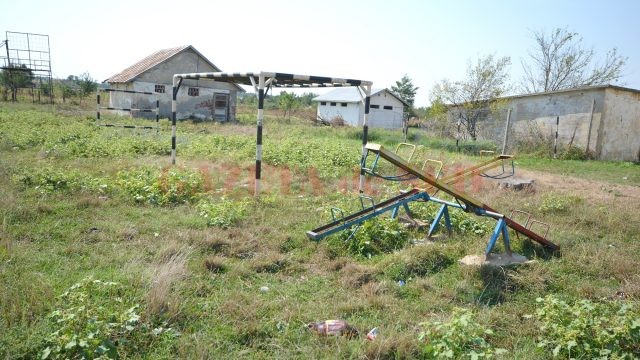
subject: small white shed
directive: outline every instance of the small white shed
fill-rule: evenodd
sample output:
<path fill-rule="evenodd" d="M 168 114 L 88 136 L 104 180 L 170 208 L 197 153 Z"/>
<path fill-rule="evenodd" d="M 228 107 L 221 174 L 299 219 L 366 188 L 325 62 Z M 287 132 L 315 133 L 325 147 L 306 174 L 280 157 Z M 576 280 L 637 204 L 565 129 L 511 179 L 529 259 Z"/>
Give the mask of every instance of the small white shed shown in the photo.
<path fill-rule="evenodd" d="M 364 105 L 363 96 L 357 87 L 346 87 L 344 88 L 338 88 L 314 98 L 313 101 L 318 102 L 317 112 L 317 116 L 326 121 L 330 121 L 340 117 L 346 125 L 355 126 L 361 126 L 364 112 Z M 396 95 L 387 89 L 372 89 L 370 100 L 370 108 L 368 122 L 369 127 L 373 127 L 391 129 L 402 129 L 404 117 L 404 108 L 406 104 Z"/>

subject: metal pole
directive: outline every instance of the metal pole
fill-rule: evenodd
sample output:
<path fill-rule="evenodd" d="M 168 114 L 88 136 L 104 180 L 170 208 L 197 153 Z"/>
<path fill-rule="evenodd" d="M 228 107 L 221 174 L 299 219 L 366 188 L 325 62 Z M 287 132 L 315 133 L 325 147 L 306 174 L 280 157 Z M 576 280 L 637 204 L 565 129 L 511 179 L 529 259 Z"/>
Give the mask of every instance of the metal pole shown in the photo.
<path fill-rule="evenodd" d="M 460 134 L 461 120 L 461 116 L 459 113 L 459 118 L 457 123 L 457 127 L 456 144 L 456 151 L 459 152 L 460 150 L 459 143 L 461 135 Z"/>
<path fill-rule="evenodd" d="M 9 42 L 8 37 L 5 41 L 5 46 L 7 57 L 7 67 L 11 67 L 10 53 L 9 48 Z"/>
<path fill-rule="evenodd" d="M 556 119 L 556 128 L 554 142 L 554 152 L 553 156 L 555 160 L 557 157 L 557 144 L 558 140 L 559 122 L 559 116 L 557 116 Z"/>
<path fill-rule="evenodd" d="M 49 37 L 48 35 L 46 36 L 47 42 L 47 53 L 48 61 L 47 59 L 48 71 L 48 77 L 50 89 L 49 95 L 50 93 L 50 103 L 54 105 L 53 90 L 53 85 L 52 74 L 51 63 L 50 44 Z"/>
<path fill-rule="evenodd" d="M 255 173 L 254 196 L 258 196 L 260 191 L 261 172 L 262 150 L 262 139 L 264 102 L 265 92 L 265 75 L 262 73 L 259 74 L 258 93 L 258 100 L 257 123 L 256 146 L 256 166 Z"/>
<path fill-rule="evenodd" d="M 595 106 L 595 100 L 594 98 L 591 105 L 590 118 L 587 139 L 586 150 L 587 156 L 588 156 L 590 148 L 590 143 L 592 128 L 594 114 Z"/>
<path fill-rule="evenodd" d="M 155 98 L 156 96 L 156 131 L 159 132 L 159 97 L 156 93 Z"/>
<path fill-rule="evenodd" d="M 10 68 L 12 67 L 10 55 L 9 46 L 8 32 L 6 32 L 5 37 L 6 35 L 5 46 L 7 57 L 7 67 Z M 10 77 L 11 81 L 12 83 L 13 81 L 13 76 L 11 68 L 6 74 Z M 15 102 L 16 100 L 14 97 L 14 92 L 13 88 L 11 89 L 12 93 L 12 102 Z"/>
<path fill-rule="evenodd" d="M 365 147 L 368 141 L 368 116 L 370 109 L 371 84 L 364 86 L 365 98 L 364 110 L 363 119 L 363 137 L 362 146 L 361 169 L 359 183 L 359 192 L 362 193 L 364 192 L 365 178 L 365 174 L 364 169 L 366 165 L 365 162 L 366 149 Z"/>
<path fill-rule="evenodd" d="M 97 114 L 97 122 L 99 125 L 100 121 L 100 107 L 101 103 L 100 98 L 100 90 L 98 87 L 97 92 L 96 98 L 97 100 L 97 106 L 96 110 Z"/>
<path fill-rule="evenodd" d="M 178 89 L 177 78 L 174 74 L 173 80 L 172 93 L 172 144 L 171 157 L 172 165 L 175 165 L 176 159 L 176 123 L 177 95 Z"/>
<path fill-rule="evenodd" d="M 510 108 L 509 107 L 507 114 L 506 124 L 505 129 L 503 141 L 502 154 L 502 155 L 506 154 L 507 145 L 509 129 L 510 125 L 510 121 L 512 109 Z"/>

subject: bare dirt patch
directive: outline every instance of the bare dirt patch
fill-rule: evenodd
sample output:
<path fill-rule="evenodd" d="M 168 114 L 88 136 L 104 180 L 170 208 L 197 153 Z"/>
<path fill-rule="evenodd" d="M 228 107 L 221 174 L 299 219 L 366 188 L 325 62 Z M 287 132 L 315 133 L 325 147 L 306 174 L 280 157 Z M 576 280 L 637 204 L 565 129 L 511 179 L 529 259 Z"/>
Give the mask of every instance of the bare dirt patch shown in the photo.
<path fill-rule="evenodd" d="M 595 200 L 605 202 L 620 198 L 640 199 L 640 187 L 636 186 L 616 184 L 611 183 L 549 173 L 526 170 L 518 170 L 518 176 L 535 180 L 535 186 L 540 190 L 552 190 L 562 192 L 574 193 L 582 198 Z"/>

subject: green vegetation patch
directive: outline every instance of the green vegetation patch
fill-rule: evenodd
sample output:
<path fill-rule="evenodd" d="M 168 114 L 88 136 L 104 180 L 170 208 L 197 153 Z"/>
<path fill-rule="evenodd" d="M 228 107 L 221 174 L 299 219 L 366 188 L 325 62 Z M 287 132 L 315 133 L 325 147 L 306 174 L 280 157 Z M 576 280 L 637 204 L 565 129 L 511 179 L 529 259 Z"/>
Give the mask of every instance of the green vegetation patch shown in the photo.
<path fill-rule="evenodd" d="M 202 199 L 197 205 L 201 217 L 205 218 L 208 226 L 220 227 L 225 229 L 230 227 L 246 217 L 249 209 L 249 201 L 246 200 L 236 201 L 224 198 L 217 199 Z"/>
<path fill-rule="evenodd" d="M 448 322 L 435 321 L 421 324 L 426 329 L 420 333 L 419 337 L 420 341 L 424 342 L 423 355 L 426 358 L 448 358 L 453 359 L 468 358 L 472 359 L 487 358 L 492 358 L 498 355 L 505 354 L 507 351 L 501 348 L 496 348 L 490 341 L 490 337 L 495 334 L 492 330 L 483 326 L 475 321 L 473 313 L 469 309 L 455 308 L 451 318 Z"/>
<path fill-rule="evenodd" d="M 116 184 L 135 202 L 162 206 L 167 205 L 174 205 L 184 203 L 196 202 L 205 191 L 204 180 L 204 176 L 201 172 L 185 168 L 175 167 L 161 169 L 153 167 L 143 167 L 122 171 L 118 173 Z"/>
<path fill-rule="evenodd" d="M 342 254 L 354 256 L 360 258 L 367 258 L 401 249 L 406 245 L 409 239 L 409 233 L 404 226 L 394 219 L 384 218 L 373 218 L 366 221 L 358 228 L 354 231 L 345 231 L 336 236 L 330 237 L 328 241 L 331 248 L 338 254 Z"/>
<path fill-rule="evenodd" d="M 85 358 L 103 358 L 114 359 L 140 352 L 143 345 L 156 337 L 164 336 L 171 338 L 180 335 L 171 328 L 154 327 L 149 323 L 144 321 L 140 313 L 139 305 L 132 302 L 126 295 L 127 291 L 118 283 L 87 278 L 73 285 L 58 298 L 58 307 L 47 316 L 54 330 L 46 336 L 45 341 L 41 354 L 41 359 Z"/>
<path fill-rule="evenodd" d="M 543 349 L 551 350 L 554 357 L 572 358 L 607 359 L 630 359 L 640 357 L 640 311 L 636 303 L 624 301 L 606 301 L 596 302 L 585 299 L 573 302 L 567 302 L 554 295 L 548 295 L 536 300 L 538 306 L 534 316 L 541 326 L 537 346 Z"/>

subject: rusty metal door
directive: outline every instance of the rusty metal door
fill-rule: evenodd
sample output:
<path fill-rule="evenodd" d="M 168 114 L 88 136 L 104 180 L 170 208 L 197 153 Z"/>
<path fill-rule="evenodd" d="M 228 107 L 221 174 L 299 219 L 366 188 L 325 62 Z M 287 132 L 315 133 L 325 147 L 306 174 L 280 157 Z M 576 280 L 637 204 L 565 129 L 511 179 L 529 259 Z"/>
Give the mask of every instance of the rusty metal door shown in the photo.
<path fill-rule="evenodd" d="M 229 94 L 220 94 L 216 93 L 214 96 L 214 119 L 220 121 L 228 121 L 229 105 Z"/>

